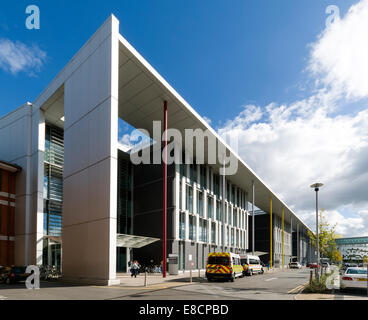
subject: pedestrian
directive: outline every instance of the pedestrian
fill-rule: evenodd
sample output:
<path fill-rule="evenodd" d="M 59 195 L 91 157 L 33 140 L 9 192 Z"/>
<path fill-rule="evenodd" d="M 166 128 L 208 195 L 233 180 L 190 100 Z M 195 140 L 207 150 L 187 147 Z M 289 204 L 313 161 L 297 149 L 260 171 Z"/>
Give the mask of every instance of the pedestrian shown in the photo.
<path fill-rule="evenodd" d="M 131 269 L 132 261 L 131 259 L 128 263 L 128 274 L 131 273 Z"/>
<path fill-rule="evenodd" d="M 132 273 L 131 277 L 135 276 L 134 277 L 136 278 L 138 274 L 139 269 L 139 265 L 137 261 L 135 261 L 137 260 L 133 261 L 131 268 L 131 273 Z"/>

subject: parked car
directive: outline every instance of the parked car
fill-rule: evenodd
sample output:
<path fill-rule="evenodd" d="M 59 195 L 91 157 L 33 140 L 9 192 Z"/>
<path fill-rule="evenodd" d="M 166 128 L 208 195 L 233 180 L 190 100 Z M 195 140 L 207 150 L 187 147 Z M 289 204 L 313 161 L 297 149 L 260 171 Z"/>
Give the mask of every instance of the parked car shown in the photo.
<path fill-rule="evenodd" d="M 289 268 L 292 269 L 301 269 L 302 267 L 302 265 L 298 262 L 290 262 L 289 264 Z"/>
<path fill-rule="evenodd" d="M 340 286 L 342 290 L 348 288 L 362 288 L 366 289 L 367 287 L 367 268 L 355 267 L 348 267 L 344 274 L 341 277 Z"/>
<path fill-rule="evenodd" d="M 10 284 L 19 282 L 24 281 L 31 275 L 30 273 L 26 273 L 26 267 L 19 267 L 13 266 L 11 267 L 2 267 L 0 270 L 0 283 L 3 283 Z"/>

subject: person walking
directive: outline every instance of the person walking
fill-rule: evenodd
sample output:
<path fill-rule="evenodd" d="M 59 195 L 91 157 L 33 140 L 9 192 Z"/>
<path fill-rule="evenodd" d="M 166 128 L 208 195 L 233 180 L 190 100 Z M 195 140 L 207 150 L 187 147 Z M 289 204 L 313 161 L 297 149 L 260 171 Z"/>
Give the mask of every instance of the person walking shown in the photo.
<path fill-rule="evenodd" d="M 128 274 L 131 273 L 131 269 L 132 263 L 134 261 L 130 260 L 128 263 Z"/>
<path fill-rule="evenodd" d="M 139 265 L 137 261 L 133 261 L 131 268 L 131 273 L 132 273 L 131 277 L 135 276 L 134 277 L 136 278 L 138 274 L 139 269 Z"/>

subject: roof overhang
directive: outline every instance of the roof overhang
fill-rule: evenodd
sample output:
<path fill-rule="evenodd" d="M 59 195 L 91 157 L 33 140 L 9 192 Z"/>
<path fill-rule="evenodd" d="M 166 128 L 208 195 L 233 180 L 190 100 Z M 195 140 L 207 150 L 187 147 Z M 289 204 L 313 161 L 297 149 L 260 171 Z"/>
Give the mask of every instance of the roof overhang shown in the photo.
<path fill-rule="evenodd" d="M 119 247 L 132 248 L 136 248 L 136 249 L 144 247 L 160 240 L 161 239 L 133 235 L 119 234 L 117 234 L 117 242 L 116 246 Z"/>
<path fill-rule="evenodd" d="M 233 183 L 247 191 L 251 196 L 252 184 L 254 180 L 256 193 L 255 200 L 255 205 L 265 212 L 269 212 L 270 206 L 270 198 L 272 198 L 273 213 L 281 217 L 283 207 L 285 211 L 285 221 L 289 223 L 292 217 L 293 224 L 297 221 L 308 230 L 310 229 L 271 189 L 256 173 L 249 168 L 246 164 L 231 148 L 183 98 L 178 94 L 148 62 L 120 35 L 119 56 L 119 116 L 132 126 L 138 129 L 143 129 L 149 132 L 152 138 L 153 132 L 153 121 L 159 121 L 163 122 L 163 104 L 164 100 L 168 101 L 168 128 L 174 128 L 180 131 L 185 138 L 184 129 L 197 129 L 208 130 L 209 135 L 215 138 L 219 146 L 226 148 L 227 154 L 232 154 L 238 162 L 238 169 L 237 174 L 229 178 Z M 220 170 L 220 164 L 210 165 L 216 170 Z M 205 145 L 205 158 L 207 149 L 206 140 Z M 195 148 L 193 156 L 195 157 Z"/>

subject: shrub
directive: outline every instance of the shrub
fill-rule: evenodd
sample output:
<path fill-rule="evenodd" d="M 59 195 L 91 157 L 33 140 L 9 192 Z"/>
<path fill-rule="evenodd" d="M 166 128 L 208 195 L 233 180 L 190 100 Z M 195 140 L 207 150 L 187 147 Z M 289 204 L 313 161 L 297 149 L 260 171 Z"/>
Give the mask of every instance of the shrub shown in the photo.
<path fill-rule="evenodd" d="M 313 279 L 311 284 L 308 284 L 303 291 L 303 293 L 327 293 L 331 291 L 332 290 L 327 289 L 326 286 L 326 281 L 329 275 L 331 274 L 325 274 L 320 277 L 320 281 L 316 280 L 318 279 Z"/>

